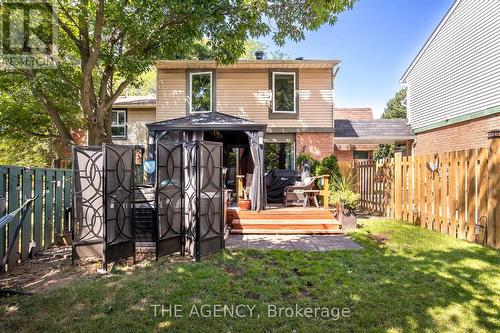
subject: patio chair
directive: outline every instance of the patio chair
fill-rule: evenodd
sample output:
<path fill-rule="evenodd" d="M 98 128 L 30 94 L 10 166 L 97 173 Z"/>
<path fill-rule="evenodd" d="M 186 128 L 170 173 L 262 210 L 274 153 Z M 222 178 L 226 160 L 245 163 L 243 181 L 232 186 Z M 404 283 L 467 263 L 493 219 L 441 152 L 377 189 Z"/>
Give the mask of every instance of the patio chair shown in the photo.
<path fill-rule="evenodd" d="M 294 185 L 288 186 L 284 189 L 284 206 L 288 207 L 289 204 L 295 204 L 293 205 L 299 204 L 304 207 L 307 206 L 307 200 L 309 200 L 310 196 L 308 191 L 312 191 L 315 186 L 316 177 L 309 177 L 304 180 L 304 182 L 300 182 Z"/>

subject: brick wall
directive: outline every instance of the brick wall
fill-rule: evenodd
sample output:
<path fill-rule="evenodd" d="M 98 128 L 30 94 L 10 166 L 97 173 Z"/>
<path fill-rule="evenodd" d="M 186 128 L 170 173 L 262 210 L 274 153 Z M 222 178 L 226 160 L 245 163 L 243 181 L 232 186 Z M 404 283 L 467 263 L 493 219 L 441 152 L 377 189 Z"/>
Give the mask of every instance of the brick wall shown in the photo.
<path fill-rule="evenodd" d="M 338 158 L 336 159 L 340 162 L 351 162 L 353 158 L 353 150 L 343 150 L 335 149 L 334 155 Z"/>
<path fill-rule="evenodd" d="M 460 150 L 483 147 L 487 147 L 488 144 L 487 133 L 493 130 L 500 129 L 500 114 L 486 117 L 463 122 L 431 130 L 417 134 L 417 140 L 414 150 L 414 154 L 429 154 L 437 152 L 444 152 Z"/>
<path fill-rule="evenodd" d="M 333 154 L 333 133 L 296 133 L 296 154 L 298 155 L 304 152 L 308 152 L 316 159 L 320 160 L 327 156 Z"/>

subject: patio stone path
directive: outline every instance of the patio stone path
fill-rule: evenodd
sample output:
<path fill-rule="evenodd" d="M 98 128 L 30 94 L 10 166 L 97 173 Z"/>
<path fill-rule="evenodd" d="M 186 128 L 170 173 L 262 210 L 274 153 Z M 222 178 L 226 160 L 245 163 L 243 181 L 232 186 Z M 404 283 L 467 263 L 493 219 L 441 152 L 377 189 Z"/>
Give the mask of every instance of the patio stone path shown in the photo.
<path fill-rule="evenodd" d="M 226 249 L 271 249 L 292 250 L 315 251 L 344 250 L 354 250 L 363 249 L 360 245 L 348 237 L 341 235 L 230 235 L 228 239 L 226 239 Z"/>

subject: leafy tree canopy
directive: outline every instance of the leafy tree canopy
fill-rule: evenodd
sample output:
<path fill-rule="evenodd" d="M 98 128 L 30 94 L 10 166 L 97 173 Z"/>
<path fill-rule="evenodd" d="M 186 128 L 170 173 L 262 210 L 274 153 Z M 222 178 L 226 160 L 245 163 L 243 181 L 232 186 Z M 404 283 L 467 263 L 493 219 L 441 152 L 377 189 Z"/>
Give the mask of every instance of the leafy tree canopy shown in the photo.
<path fill-rule="evenodd" d="M 381 118 L 386 119 L 407 118 L 407 110 L 405 102 L 407 93 L 405 88 L 403 88 L 396 93 L 395 96 L 388 101 Z M 380 159 L 394 157 L 394 145 L 386 144 L 382 144 L 375 150 L 374 155 L 374 159 L 378 160 Z"/>
<path fill-rule="evenodd" d="M 407 118 L 407 111 L 405 102 L 407 93 L 405 88 L 403 88 L 396 93 L 395 96 L 388 101 L 381 117 L 382 119 L 386 119 Z"/>

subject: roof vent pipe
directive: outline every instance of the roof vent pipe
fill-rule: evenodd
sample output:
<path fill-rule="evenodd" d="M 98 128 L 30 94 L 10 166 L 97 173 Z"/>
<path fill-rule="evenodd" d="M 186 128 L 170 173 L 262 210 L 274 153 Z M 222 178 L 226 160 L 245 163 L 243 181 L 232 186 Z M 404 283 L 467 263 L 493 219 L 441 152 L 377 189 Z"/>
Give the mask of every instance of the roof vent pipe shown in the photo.
<path fill-rule="evenodd" d="M 256 60 L 263 60 L 264 58 L 264 52 L 260 50 L 259 50 L 255 52 L 255 56 Z"/>

